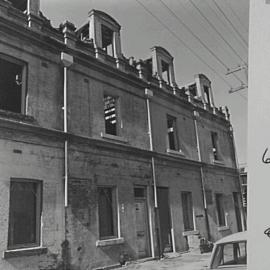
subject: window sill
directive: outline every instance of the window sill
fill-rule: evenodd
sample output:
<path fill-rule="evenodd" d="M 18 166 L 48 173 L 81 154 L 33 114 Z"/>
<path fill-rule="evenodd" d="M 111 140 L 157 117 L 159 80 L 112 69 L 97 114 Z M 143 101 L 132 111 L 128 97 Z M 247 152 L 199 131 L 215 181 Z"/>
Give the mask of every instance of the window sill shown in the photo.
<path fill-rule="evenodd" d="M 45 254 L 47 253 L 47 248 L 45 247 L 33 247 L 29 248 L 25 248 L 9 250 L 4 251 L 3 256 L 4 259 L 12 258 L 17 257 L 27 256 L 31 256 Z"/>
<path fill-rule="evenodd" d="M 213 160 L 213 164 L 223 166 L 225 165 L 223 161 L 219 160 Z"/>
<path fill-rule="evenodd" d="M 107 134 L 105 133 L 101 132 L 101 136 L 102 138 L 111 140 L 116 141 L 123 143 L 128 143 L 128 140 L 125 138 L 120 136 Z"/>
<path fill-rule="evenodd" d="M 219 231 L 225 231 L 231 229 L 227 226 L 221 226 L 216 229 Z"/>
<path fill-rule="evenodd" d="M 183 157 L 185 157 L 185 155 L 182 151 L 181 148 L 179 151 L 168 149 L 165 151 L 169 154 L 175 155 Z"/>
<path fill-rule="evenodd" d="M 116 245 L 122 244 L 126 241 L 123 240 L 125 239 L 121 237 L 120 238 L 108 239 L 104 240 L 100 240 L 96 241 L 96 246 L 99 247 L 103 247 L 107 246 Z"/>
<path fill-rule="evenodd" d="M 182 232 L 183 237 L 184 236 L 195 235 L 199 235 L 199 231 L 197 230 L 193 230 L 191 231 L 186 231 Z"/>

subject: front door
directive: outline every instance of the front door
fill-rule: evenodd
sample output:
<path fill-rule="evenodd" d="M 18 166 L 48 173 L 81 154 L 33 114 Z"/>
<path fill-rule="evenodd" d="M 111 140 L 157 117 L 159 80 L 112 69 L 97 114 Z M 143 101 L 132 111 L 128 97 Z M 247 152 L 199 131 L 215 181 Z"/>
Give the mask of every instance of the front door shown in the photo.
<path fill-rule="evenodd" d="M 145 195 L 145 189 L 143 188 L 135 188 L 135 207 L 136 229 L 136 240 L 138 253 L 138 257 L 141 258 L 148 257 L 149 255 L 149 241 L 148 226 L 148 222 L 147 205 Z"/>
<path fill-rule="evenodd" d="M 157 194 L 159 213 L 160 230 L 161 240 L 161 248 L 162 252 L 170 252 L 172 251 L 172 247 L 171 226 L 171 220 L 169 204 L 169 199 L 168 188 L 164 188 L 158 187 L 157 190 Z"/>

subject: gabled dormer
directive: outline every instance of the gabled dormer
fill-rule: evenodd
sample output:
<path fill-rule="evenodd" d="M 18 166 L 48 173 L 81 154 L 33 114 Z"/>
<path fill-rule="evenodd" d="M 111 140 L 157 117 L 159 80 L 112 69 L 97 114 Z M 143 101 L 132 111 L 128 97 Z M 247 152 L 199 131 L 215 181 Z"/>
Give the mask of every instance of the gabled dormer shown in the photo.
<path fill-rule="evenodd" d="M 165 49 L 161 47 L 157 46 L 151 48 L 152 52 L 152 75 L 160 80 L 173 87 L 177 86 L 176 85 L 174 71 L 173 58 L 169 52 Z"/>
<path fill-rule="evenodd" d="M 214 100 L 211 86 L 211 82 L 206 76 L 202 74 L 197 74 L 199 75 L 195 75 L 196 88 L 197 92 L 197 97 L 201 98 L 202 102 L 206 105 L 210 106 L 211 107 L 215 107 L 214 102 Z"/>
<path fill-rule="evenodd" d="M 77 33 L 82 41 L 88 42 L 92 42 L 96 50 L 96 57 L 101 58 L 106 55 L 108 55 L 114 58 L 123 58 L 121 49 L 120 32 L 121 27 L 112 17 L 105 13 L 101 11 L 95 10 L 91 10 L 88 15 L 88 19 L 87 23 L 83 25 L 80 29 L 78 29 Z"/>

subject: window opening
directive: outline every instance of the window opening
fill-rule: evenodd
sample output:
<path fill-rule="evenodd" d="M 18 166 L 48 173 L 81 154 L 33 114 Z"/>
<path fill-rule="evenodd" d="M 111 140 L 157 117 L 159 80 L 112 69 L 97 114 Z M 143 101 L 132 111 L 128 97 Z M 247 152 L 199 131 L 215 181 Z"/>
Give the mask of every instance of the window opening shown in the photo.
<path fill-rule="evenodd" d="M 40 242 L 41 203 L 41 184 L 37 182 L 27 181 L 23 181 L 11 180 L 10 187 L 10 200 L 9 221 L 8 244 L 8 249 L 15 248 L 34 246 L 38 246 Z"/>
<path fill-rule="evenodd" d="M 100 239 L 108 238 L 117 236 L 116 235 L 116 226 L 117 228 L 116 221 L 116 210 L 115 193 L 113 188 L 109 187 L 99 187 L 98 190 L 98 202 L 99 224 L 99 231 Z"/>
<path fill-rule="evenodd" d="M 204 89 L 204 98 L 206 103 L 210 105 L 210 98 L 209 87 L 205 86 L 203 87 Z"/>
<path fill-rule="evenodd" d="M 114 97 L 108 95 L 104 95 L 104 109 L 105 127 L 105 133 L 108 134 L 113 135 L 117 135 L 117 99 Z"/>
<path fill-rule="evenodd" d="M 182 203 L 183 218 L 184 224 L 184 230 L 186 231 L 190 231 L 194 230 L 193 213 L 192 192 L 183 192 L 181 193 Z"/>
<path fill-rule="evenodd" d="M 167 131 L 168 137 L 169 149 L 178 151 L 177 139 L 176 124 L 176 118 L 168 115 L 167 118 Z"/>
<path fill-rule="evenodd" d="M 27 10 L 27 0 L 9 0 L 12 4 L 13 7 L 24 12 L 25 11 Z"/>
<path fill-rule="evenodd" d="M 214 160 L 218 160 L 219 159 L 218 146 L 218 134 L 215 132 L 211 132 L 211 134 L 212 148 L 214 159 Z"/>
<path fill-rule="evenodd" d="M 23 70 L 23 66 L 8 61 L 0 57 L 0 109 L 14 112 L 18 113 L 22 113 L 22 92 L 23 80 L 22 76 Z"/>
<path fill-rule="evenodd" d="M 169 64 L 165 62 L 162 59 L 161 63 L 162 69 L 162 79 L 168 84 L 170 84 L 170 79 L 169 68 Z"/>
<path fill-rule="evenodd" d="M 145 189 L 144 188 L 140 188 L 136 187 L 135 189 L 134 187 L 134 196 L 138 198 L 144 198 L 145 196 Z"/>
<path fill-rule="evenodd" d="M 196 96 L 197 96 L 197 91 L 196 84 L 193 84 L 188 87 L 188 88 L 191 95 Z"/>
<path fill-rule="evenodd" d="M 111 29 L 104 25 L 101 25 L 102 39 L 102 48 L 108 55 L 113 56 L 114 56 L 113 47 L 113 33 L 114 33 Z"/>
<path fill-rule="evenodd" d="M 217 193 L 216 196 L 216 203 L 218 218 L 218 225 L 220 226 L 224 226 L 226 225 L 225 218 L 224 203 L 223 198 L 223 194 Z"/>

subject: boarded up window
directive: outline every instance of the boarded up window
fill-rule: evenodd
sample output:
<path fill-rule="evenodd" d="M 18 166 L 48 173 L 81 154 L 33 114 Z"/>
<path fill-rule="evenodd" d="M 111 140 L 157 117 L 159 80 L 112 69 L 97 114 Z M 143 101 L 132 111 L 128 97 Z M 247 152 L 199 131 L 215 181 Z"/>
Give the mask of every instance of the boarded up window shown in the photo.
<path fill-rule="evenodd" d="M 115 192 L 114 188 L 110 187 L 99 187 L 98 190 L 98 202 L 99 224 L 99 231 L 100 239 L 104 239 L 112 237 L 116 237 L 117 233 L 116 211 L 116 207 Z"/>
<path fill-rule="evenodd" d="M 32 246 L 38 246 L 40 242 L 40 232 L 41 210 L 41 184 L 38 182 L 29 181 L 25 180 L 12 180 L 10 184 L 10 199 L 9 222 L 8 248 L 16 248 Z"/>
<path fill-rule="evenodd" d="M 184 230 L 186 231 L 190 231 L 194 230 L 193 212 L 193 209 L 192 196 L 191 192 L 183 192 L 181 193 L 182 203 L 183 218 L 184 226 Z"/>

